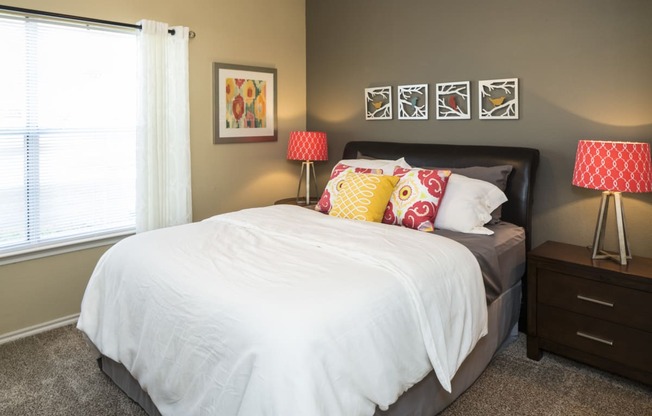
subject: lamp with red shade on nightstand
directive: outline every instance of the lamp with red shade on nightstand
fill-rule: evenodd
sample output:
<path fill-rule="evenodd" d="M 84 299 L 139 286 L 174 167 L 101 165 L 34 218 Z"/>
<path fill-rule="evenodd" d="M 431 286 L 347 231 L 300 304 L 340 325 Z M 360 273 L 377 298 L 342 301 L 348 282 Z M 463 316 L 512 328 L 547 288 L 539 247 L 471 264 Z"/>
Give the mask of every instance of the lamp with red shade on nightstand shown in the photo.
<path fill-rule="evenodd" d="M 650 143 L 586 140 L 579 140 L 572 183 L 576 186 L 603 191 L 592 249 L 592 259 L 599 259 L 609 258 L 618 262 L 622 265 L 626 265 L 631 256 L 627 235 L 621 196 L 621 192 L 652 192 L 652 171 L 650 149 Z M 619 253 L 609 253 L 603 249 L 605 228 L 609 201 L 613 195 L 618 235 Z"/>
<path fill-rule="evenodd" d="M 311 201 L 310 193 L 311 191 L 311 180 L 310 182 L 311 173 L 316 186 L 316 178 L 313 161 L 324 161 L 328 160 L 328 150 L 326 133 L 321 132 L 303 131 L 296 131 L 291 132 L 288 144 L 287 160 L 302 160 L 301 174 L 298 187 L 297 196 L 297 203 L 300 204 L 300 192 L 305 170 L 306 184 L 306 188 L 305 205 L 310 205 Z"/>

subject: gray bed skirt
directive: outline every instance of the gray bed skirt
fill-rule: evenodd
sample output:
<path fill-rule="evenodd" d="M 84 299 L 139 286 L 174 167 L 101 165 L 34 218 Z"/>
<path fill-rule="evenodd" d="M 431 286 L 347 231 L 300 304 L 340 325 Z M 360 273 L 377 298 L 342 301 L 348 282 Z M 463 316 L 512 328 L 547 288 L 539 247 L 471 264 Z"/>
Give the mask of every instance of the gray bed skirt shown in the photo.
<path fill-rule="evenodd" d="M 149 416 L 162 416 L 151 399 L 148 393 L 141 388 L 138 382 L 128 371 L 123 365 L 103 355 L 98 359 L 101 370 L 124 392 L 144 409 Z"/>
<path fill-rule="evenodd" d="M 425 378 L 400 396 L 398 400 L 385 411 L 376 410 L 375 415 L 380 416 L 398 416 L 411 415 L 432 416 L 440 412 L 470 387 L 485 369 L 497 351 L 514 340 L 517 335 L 517 326 L 520 308 L 521 290 L 521 283 L 519 282 L 488 305 L 488 335 L 482 338 L 471 353 L 465 360 L 452 381 L 452 393 L 446 392 L 441 386 L 433 372 L 429 373 Z M 151 416 L 157 416 L 161 415 L 148 394 L 140 386 L 123 365 L 112 360 L 102 355 L 99 360 L 101 370 L 121 389 L 132 399 L 136 402 Z"/>

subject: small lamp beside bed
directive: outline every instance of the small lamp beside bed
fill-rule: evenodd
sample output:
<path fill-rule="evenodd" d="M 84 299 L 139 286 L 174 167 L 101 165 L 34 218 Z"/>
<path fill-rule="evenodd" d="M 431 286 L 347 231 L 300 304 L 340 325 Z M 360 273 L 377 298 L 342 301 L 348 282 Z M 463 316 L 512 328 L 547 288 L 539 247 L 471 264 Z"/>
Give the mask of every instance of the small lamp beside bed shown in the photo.
<path fill-rule="evenodd" d="M 649 143 L 584 140 L 579 140 L 572 183 L 576 186 L 603 191 L 594 237 L 592 251 L 592 259 L 612 259 L 623 265 L 627 265 L 627 260 L 632 258 L 626 230 L 622 201 L 621 192 L 652 192 L 652 169 Z M 617 226 L 619 253 L 609 253 L 603 249 L 605 228 L 610 197 L 614 198 L 615 213 Z"/>
<path fill-rule="evenodd" d="M 291 132 L 288 144 L 287 160 L 302 160 L 301 174 L 298 186 L 297 195 L 297 204 L 303 204 L 300 197 L 301 187 L 303 180 L 305 170 L 306 188 L 305 205 L 311 205 L 311 175 L 316 186 L 316 178 L 313 161 L 328 161 L 328 156 L 327 135 L 323 132 L 299 131 Z"/>

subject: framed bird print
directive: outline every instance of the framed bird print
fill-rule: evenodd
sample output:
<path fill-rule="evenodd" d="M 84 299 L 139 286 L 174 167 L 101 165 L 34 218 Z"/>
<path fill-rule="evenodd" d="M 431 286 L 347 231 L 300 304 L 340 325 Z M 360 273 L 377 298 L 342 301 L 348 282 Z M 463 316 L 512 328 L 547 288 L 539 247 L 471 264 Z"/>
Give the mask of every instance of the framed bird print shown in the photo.
<path fill-rule="evenodd" d="M 417 85 L 410 85 L 398 86 L 397 96 L 398 104 L 398 119 L 407 120 L 428 120 L 428 84 L 419 84 Z"/>
<path fill-rule="evenodd" d="M 365 110 L 366 120 L 375 120 L 392 119 L 392 86 L 386 86 L 382 87 L 365 88 Z"/>
<path fill-rule="evenodd" d="M 436 83 L 436 118 L 440 120 L 450 120 L 471 119 L 471 114 L 470 81 L 438 83 Z"/>
<path fill-rule="evenodd" d="M 478 82 L 479 119 L 519 119 L 518 78 L 483 80 Z"/>

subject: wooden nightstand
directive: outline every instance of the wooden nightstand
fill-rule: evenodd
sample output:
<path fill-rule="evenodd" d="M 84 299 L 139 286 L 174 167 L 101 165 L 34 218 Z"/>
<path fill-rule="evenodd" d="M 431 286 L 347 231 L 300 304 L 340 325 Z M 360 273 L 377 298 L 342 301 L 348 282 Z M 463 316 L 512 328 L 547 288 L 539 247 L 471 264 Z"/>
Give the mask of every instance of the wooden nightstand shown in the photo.
<path fill-rule="evenodd" d="M 314 209 L 315 206 L 319 200 L 318 198 L 311 198 L 310 200 L 310 204 L 308 205 L 305 204 L 305 197 L 301 198 L 298 202 L 296 197 L 291 197 L 293 198 L 285 198 L 274 202 L 274 205 L 283 204 L 297 205 L 311 209 Z"/>
<path fill-rule="evenodd" d="M 590 251 L 584 247 L 548 241 L 528 253 L 528 314 L 527 357 L 538 361 L 545 350 L 583 362 L 601 369 L 622 375 L 652 385 L 652 259 L 635 256 L 626 267 L 609 260 L 592 260 Z"/>

